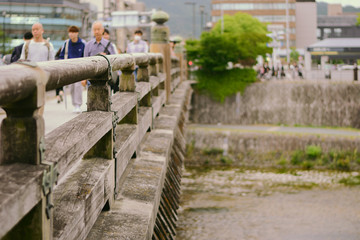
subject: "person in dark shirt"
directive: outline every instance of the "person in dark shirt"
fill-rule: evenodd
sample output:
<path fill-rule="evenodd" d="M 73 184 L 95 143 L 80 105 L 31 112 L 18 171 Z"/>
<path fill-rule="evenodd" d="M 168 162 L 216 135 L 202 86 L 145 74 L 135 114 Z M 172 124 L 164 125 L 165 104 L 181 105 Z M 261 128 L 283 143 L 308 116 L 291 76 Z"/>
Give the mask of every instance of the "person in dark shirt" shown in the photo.
<path fill-rule="evenodd" d="M 11 61 L 10 61 L 11 63 L 15 62 L 19 60 L 21 55 L 22 49 L 24 45 L 24 43 L 21 44 L 15 47 L 12 53 L 11 57 Z M 26 32 L 23 37 L 24 41 L 25 42 L 30 41 L 33 37 L 32 33 L 30 32 Z"/>
<path fill-rule="evenodd" d="M 68 31 L 69 39 L 65 41 L 59 56 L 59 59 L 79 58 L 84 56 L 85 41 L 81 39 L 78 35 L 79 35 L 79 28 L 76 26 L 69 26 Z M 74 108 L 73 112 L 78 113 L 82 112 L 81 111 L 82 99 L 82 93 L 83 87 L 81 82 L 76 82 L 76 83 L 69 85 L 72 98 L 72 103 L 74 107 Z"/>

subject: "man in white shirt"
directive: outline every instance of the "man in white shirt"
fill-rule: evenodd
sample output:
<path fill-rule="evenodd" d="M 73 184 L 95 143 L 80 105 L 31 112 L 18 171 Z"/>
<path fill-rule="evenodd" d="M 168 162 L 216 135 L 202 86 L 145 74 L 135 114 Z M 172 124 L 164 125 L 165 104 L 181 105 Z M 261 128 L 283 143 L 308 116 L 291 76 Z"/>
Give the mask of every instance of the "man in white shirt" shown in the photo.
<path fill-rule="evenodd" d="M 34 62 L 46 61 L 55 59 L 55 53 L 53 45 L 48 41 L 43 38 L 43 34 L 44 32 L 43 27 L 41 23 L 36 23 L 32 25 L 32 29 L 33 39 L 30 41 L 24 44 L 21 55 L 20 60 L 22 60 Z"/>

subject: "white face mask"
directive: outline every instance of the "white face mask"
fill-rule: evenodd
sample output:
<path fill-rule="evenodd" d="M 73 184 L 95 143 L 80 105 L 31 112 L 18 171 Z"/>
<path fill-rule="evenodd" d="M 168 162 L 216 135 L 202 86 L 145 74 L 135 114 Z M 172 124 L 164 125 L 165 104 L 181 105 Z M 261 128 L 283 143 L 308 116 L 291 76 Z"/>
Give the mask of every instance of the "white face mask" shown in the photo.
<path fill-rule="evenodd" d="M 135 35 L 134 38 L 134 40 L 138 41 L 141 40 L 141 36 L 137 35 Z"/>

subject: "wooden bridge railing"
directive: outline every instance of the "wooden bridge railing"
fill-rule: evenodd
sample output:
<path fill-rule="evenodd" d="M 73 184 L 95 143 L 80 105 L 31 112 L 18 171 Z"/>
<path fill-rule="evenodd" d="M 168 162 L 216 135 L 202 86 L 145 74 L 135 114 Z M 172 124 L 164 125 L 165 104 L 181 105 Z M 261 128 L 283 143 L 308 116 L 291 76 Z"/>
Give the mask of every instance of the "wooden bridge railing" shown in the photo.
<path fill-rule="evenodd" d="M 166 82 L 163 66 L 163 58 L 161 54 L 149 53 L 151 54 L 124 54 L 45 62 L 41 62 L 36 65 L 24 64 L 14 64 L 0 68 L 0 105 L 6 112 L 7 116 L 1 124 L 0 151 L 0 239 L 37 239 L 84 239 L 102 210 L 111 207 L 118 190 L 122 175 L 130 159 L 135 156 L 138 147 L 146 132 L 152 128 L 154 118 L 166 101 L 165 84 L 171 84 L 172 92 L 180 82 L 179 59 L 172 58 L 171 82 Z M 42 115 L 45 104 L 45 91 L 51 90 L 88 78 L 91 83 L 88 90 L 87 111 L 59 127 L 45 136 L 45 125 Z M 121 70 L 120 92 L 112 95 L 108 83 L 111 71 Z M 135 81 L 133 73 L 135 65 L 139 66 L 137 83 Z"/>

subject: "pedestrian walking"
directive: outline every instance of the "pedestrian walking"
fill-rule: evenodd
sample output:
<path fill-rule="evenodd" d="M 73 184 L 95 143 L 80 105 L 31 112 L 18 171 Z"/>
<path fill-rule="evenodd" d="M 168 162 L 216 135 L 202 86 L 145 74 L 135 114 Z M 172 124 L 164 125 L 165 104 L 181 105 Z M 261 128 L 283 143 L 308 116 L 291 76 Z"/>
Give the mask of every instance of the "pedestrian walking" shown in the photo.
<path fill-rule="evenodd" d="M 115 93 L 119 91 L 119 83 L 120 79 L 119 76 L 121 75 L 121 71 L 115 71 L 113 72 L 112 73 L 112 80 L 109 84 L 114 94 Z M 115 53 L 115 54 L 119 54 L 119 52 L 115 44 L 110 41 L 110 32 L 109 30 L 105 28 L 103 34 L 103 38 L 104 38 L 109 41 L 112 46 L 113 46 Z"/>
<path fill-rule="evenodd" d="M 113 47 L 109 41 L 104 38 L 103 37 L 104 29 L 103 24 L 99 21 L 93 22 L 92 29 L 94 37 L 94 38 L 85 44 L 84 55 L 84 57 L 94 56 L 100 53 L 101 54 L 106 55 L 115 54 L 115 51 Z"/>
<path fill-rule="evenodd" d="M 36 23 L 32 25 L 32 29 L 33 39 L 29 41 L 24 44 L 22 50 L 20 60 L 35 62 L 53 60 L 55 59 L 55 53 L 53 45 L 48 41 L 50 40 L 45 40 L 43 37 L 44 30 L 42 24 L 40 23 Z"/>
<path fill-rule="evenodd" d="M 136 30 L 134 33 L 134 37 L 133 41 L 128 44 L 126 52 L 129 53 L 147 53 L 148 51 L 148 45 L 143 39 L 142 41 L 142 36 L 143 34 L 141 30 Z"/>
<path fill-rule="evenodd" d="M 358 68 L 356 63 L 355 62 L 353 70 L 354 76 L 354 81 L 357 81 L 358 79 Z"/>
<path fill-rule="evenodd" d="M 147 53 L 148 51 L 148 45 L 143 39 L 142 41 L 142 36 L 143 34 L 141 30 L 137 30 L 134 32 L 133 41 L 128 44 L 126 51 L 128 53 Z M 138 66 L 136 66 L 134 73 L 136 82 L 137 80 L 137 76 Z"/>
<path fill-rule="evenodd" d="M 58 104 L 62 102 L 63 100 L 64 92 L 64 88 L 62 87 L 55 89 L 56 93 L 57 102 Z M 56 53 L 55 56 L 55 60 L 59 60 L 61 58 L 59 58 L 62 48 L 61 46 Z M 67 109 L 67 105 L 65 102 L 65 106 Z"/>
<path fill-rule="evenodd" d="M 103 37 L 104 38 L 109 41 L 112 43 L 110 43 L 113 47 L 115 52 L 115 54 L 118 54 L 122 51 L 119 51 L 115 44 L 112 42 L 111 42 L 110 37 L 110 31 L 108 29 L 104 28 Z"/>
<path fill-rule="evenodd" d="M 80 29 L 76 26 L 70 26 L 68 29 L 68 33 L 69 39 L 66 40 L 63 46 L 59 56 L 59 59 L 64 59 L 79 58 L 84 56 L 85 43 L 86 42 L 77 35 L 79 35 L 79 31 Z M 69 86 L 65 87 L 70 90 L 71 95 L 72 99 L 72 104 L 74 108 L 72 112 L 79 113 L 81 112 L 81 106 L 83 101 L 82 98 L 83 86 L 82 82 L 78 82 L 71 84 Z"/>
<path fill-rule="evenodd" d="M 23 37 L 24 43 L 20 44 L 21 45 L 16 46 L 13 51 L 11 56 L 11 60 L 10 62 L 12 63 L 18 61 L 20 59 L 23 46 L 25 45 L 23 44 L 29 41 L 33 38 L 33 36 L 31 32 L 26 32 Z"/>

